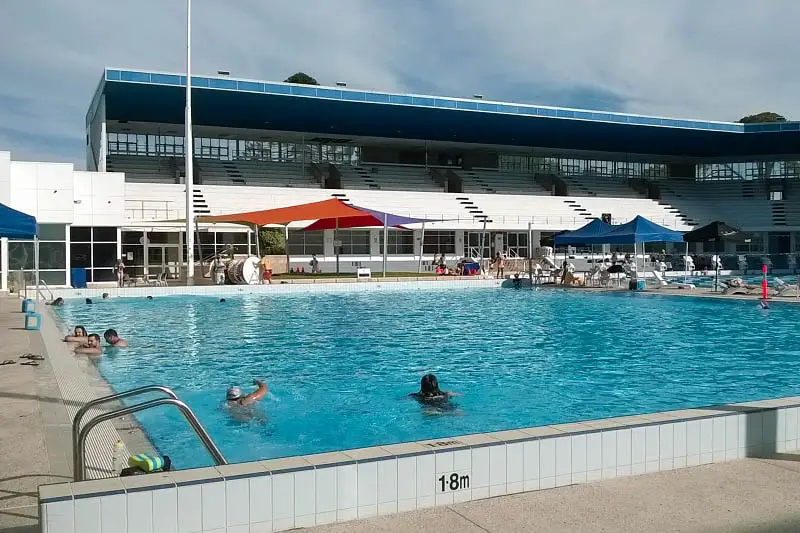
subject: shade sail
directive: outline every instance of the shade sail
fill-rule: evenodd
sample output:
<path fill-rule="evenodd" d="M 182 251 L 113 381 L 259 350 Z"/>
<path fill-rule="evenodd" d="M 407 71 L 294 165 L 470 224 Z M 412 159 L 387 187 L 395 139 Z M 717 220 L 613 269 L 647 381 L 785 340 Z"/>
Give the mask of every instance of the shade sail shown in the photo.
<path fill-rule="evenodd" d="M 720 221 L 714 221 L 704 226 L 697 228 L 692 231 L 685 234 L 683 239 L 687 242 L 719 242 L 723 241 L 740 242 L 744 242 L 745 238 L 745 234 L 738 229 L 732 227 Z"/>
<path fill-rule="evenodd" d="M 627 223 L 615 227 L 608 232 L 594 237 L 587 238 L 584 244 L 631 244 L 647 242 L 683 242 L 683 233 L 669 229 L 654 223 L 643 217 L 638 216 Z"/>
<path fill-rule="evenodd" d="M 598 237 L 609 232 L 615 227 L 597 218 L 596 218 L 584 226 L 576 230 L 562 233 L 555 236 L 554 241 L 556 246 L 567 245 L 584 245 L 593 244 L 590 240 Z"/>
<path fill-rule="evenodd" d="M 351 206 L 360 211 L 362 216 L 349 217 L 337 220 L 336 218 L 327 218 L 318 220 L 305 228 L 306 231 L 332 229 L 339 228 L 380 227 L 384 226 L 402 228 L 404 225 L 435 221 L 432 219 L 425 219 L 401 216 L 358 206 Z"/>
<path fill-rule="evenodd" d="M 293 206 L 258 211 L 224 215 L 198 217 L 196 221 L 204 223 L 227 223 L 262 226 L 273 224 L 280 224 L 284 225 L 292 222 L 325 219 L 343 219 L 355 217 L 363 217 L 366 213 L 344 203 L 338 199 L 332 199 Z"/>
<path fill-rule="evenodd" d="M 5 237 L 15 239 L 33 239 L 37 234 L 37 223 L 35 217 L 13 209 L 3 204 L 0 204 L 0 237 Z"/>

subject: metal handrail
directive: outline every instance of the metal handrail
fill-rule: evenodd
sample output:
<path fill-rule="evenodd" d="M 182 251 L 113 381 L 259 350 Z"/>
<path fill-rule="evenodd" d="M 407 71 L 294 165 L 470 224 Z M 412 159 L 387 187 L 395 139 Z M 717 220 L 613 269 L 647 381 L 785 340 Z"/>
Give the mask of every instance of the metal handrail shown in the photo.
<path fill-rule="evenodd" d="M 112 419 L 163 405 L 175 405 L 183 415 L 214 460 L 217 466 L 229 464 L 190 408 L 183 401 L 173 398 L 161 398 L 102 414 L 91 420 L 80 432 L 78 440 L 78 461 L 77 468 L 74 472 L 75 481 L 85 481 L 85 445 L 89 432 L 98 424 Z"/>
<path fill-rule="evenodd" d="M 99 405 L 124 398 L 130 397 L 153 392 L 161 392 L 174 399 L 179 399 L 174 391 L 166 386 L 153 385 L 138 388 L 95 399 L 87 403 L 77 411 L 73 420 L 72 431 L 73 472 L 78 472 L 78 444 L 81 421 L 84 416 L 89 410 Z"/>
<path fill-rule="evenodd" d="M 47 300 L 42 291 L 42 286 L 46 289 L 50 296 L 50 300 L 48 301 L 53 301 L 54 299 L 54 295 L 52 291 L 49 286 L 44 280 L 40 279 L 39 282 L 41 286 L 39 288 L 39 294 L 46 302 Z"/>

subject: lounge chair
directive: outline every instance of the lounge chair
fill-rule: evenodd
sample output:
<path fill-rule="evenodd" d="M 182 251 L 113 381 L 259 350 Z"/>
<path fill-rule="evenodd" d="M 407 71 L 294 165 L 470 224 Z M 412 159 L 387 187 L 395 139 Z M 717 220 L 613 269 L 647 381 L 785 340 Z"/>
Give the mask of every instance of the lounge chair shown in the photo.
<path fill-rule="evenodd" d="M 773 288 L 776 292 L 776 296 L 796 296 L 800 293 L 800 289 L 798 289 L 798 285 L 790 284 L 787 283 L 780 278 L 776 278 L 773 283 Z"/>

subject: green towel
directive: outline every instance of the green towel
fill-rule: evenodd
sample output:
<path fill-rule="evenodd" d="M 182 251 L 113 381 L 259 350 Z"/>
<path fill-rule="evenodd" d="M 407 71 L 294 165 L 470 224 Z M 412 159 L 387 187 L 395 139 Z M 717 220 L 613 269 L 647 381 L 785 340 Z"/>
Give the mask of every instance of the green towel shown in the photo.
<path fill-rule="evenodd" d="M 136 467 L 143 471 L 148 473 L 157 471 L 163 469 L 164 465 L 164 459 L 160 456 L 156 456 L 145 454 L 138 454 L 129 458 L 128 463 L 130 467 Z"/>

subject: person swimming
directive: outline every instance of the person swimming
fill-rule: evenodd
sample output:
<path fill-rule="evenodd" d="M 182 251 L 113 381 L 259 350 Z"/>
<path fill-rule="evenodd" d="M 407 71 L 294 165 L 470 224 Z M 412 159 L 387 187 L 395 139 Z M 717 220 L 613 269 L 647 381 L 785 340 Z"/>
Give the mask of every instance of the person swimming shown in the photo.
<path fill-rule="evenodd" d="M 100 336 L 95 333 L 88 336 L 86 345 L 76 347 L 75 352 L 76 354 L 85 355 L 102 355 L 103 351 L 102 350 Z"/>
<path fill-rule="evenodd" d="M 109 329 L 104 332 L 104 338 L 108 344 L 114 347 L 129 347 L 128 343 L 118 335 L 117 331 L 113 329 Z"/>
<path fill-rule="evenodd" d="M 80 325 L 76 325 L 73 332 L 73 335 L 69 335 L 65 336 L 64 341 L 65 342 L 84 344 L 87 342 L 88 335 L 87 331 L 84 326 Z"/>
<path fill-rule="evenodd" d="M 64 305 L 64 300 L 62 297 L 58 297 L 56 298 L 50 302 L 46 302 L 46 305 L 56 306 L 60 306 Z"/>
<path fill-rule="evenodd" d="M 419 392 L 412 393 L 409 395 L 419 401 L 430 402 L 445 401 L 449 399 L 450 397 L 459 395 L 457 393 L 440 390 L 436 376 L 433 374 L 427 374 L 421 378 L 421 379 Z"/>
<path fill-rule="evenodd" d="M 228 389 L 226 395 L 226 404 L 230 407 L 250 405 L 261 400 L 266 396 L 268 389 L 265 383 L 259 380 L 254 380 L 254 383 L 257 387 L 256 391 L 246 395 L 243 395 L 241 388 L 237 386 L 233 386 Z"/>

